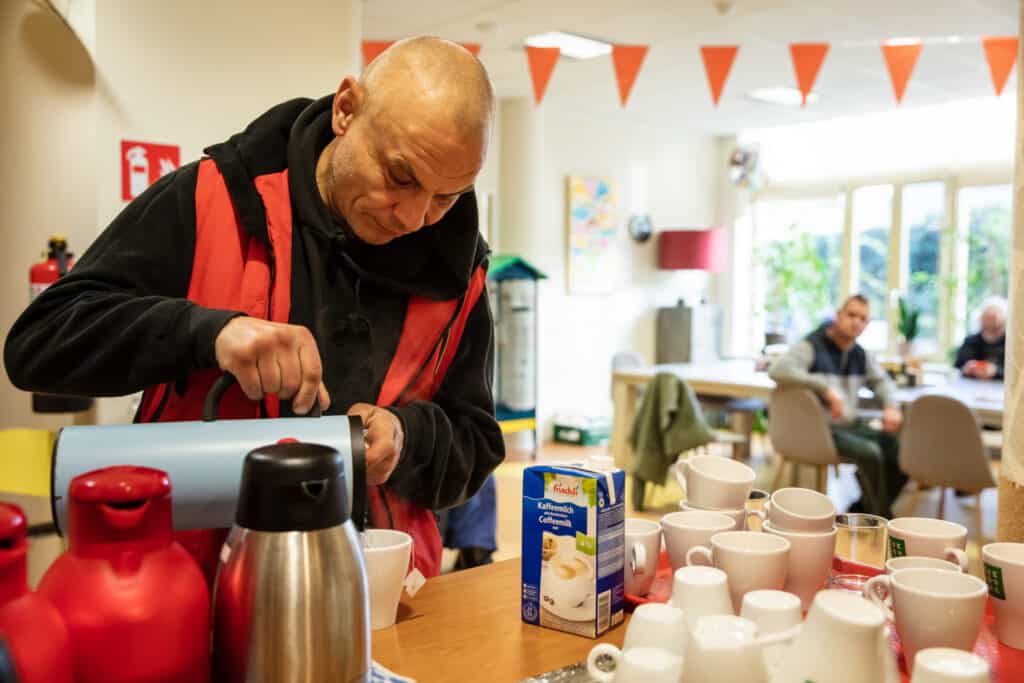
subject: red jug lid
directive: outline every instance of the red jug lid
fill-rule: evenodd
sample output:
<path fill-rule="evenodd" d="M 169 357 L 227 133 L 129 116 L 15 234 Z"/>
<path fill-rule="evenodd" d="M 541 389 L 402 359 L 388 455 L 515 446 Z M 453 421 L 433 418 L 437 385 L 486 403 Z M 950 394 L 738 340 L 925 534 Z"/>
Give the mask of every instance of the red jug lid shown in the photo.
<path fill-rule="evenodd" d="M 10 549 L 21 544 L 27 535 L 27 526 L 26 519 L 21 509 L 16 505 L 0 502 L 0 550 Z"/>
<path fill-rule="evenodd" d="M 172 490 L 168 475 L 163 471 L 150 468 L 133 466 L 113 466 L 81 474 L 73 479 L 69 488 L 69 497 L 75 501 L 91 503 L 125 503 L 167 497 Z"/>

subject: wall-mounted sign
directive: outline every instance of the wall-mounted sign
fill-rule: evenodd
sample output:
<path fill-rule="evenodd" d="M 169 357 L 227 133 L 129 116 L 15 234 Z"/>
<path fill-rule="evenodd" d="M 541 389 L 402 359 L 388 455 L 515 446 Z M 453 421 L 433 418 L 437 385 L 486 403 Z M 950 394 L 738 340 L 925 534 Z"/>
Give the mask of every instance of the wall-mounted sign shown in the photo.
<path fill-rule="evenodd" d="M 138 196 L 156 180 L 179 167 L 180 163 L 180 147 L 176 145 L 167 145 L 135 141 L 121 140 L 122 200 L 131 200 Z"/>

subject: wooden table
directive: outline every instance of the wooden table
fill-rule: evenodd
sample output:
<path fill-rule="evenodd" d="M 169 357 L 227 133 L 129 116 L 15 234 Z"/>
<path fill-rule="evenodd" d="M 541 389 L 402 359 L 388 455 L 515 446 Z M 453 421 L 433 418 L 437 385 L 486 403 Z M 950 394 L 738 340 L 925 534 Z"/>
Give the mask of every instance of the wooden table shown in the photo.
<path fill-rule="evenodd" d="M 670 372 L 687 381 L 697 394 L 736 398 L 758 398 L 767 400 L 776 385 L 766 372 L 755 371 L 753 360 L 728 360 L 701 364 L 671 364 L 637 367 L 614 371 L 612 381 L 613 407 L 613 423 L 609 449 L 620 467 L 629 467 L 631 458 L 627 440 L 635 415 L 639 391 L 659 372 Z M 925 393 L 939 393 L 956 397 L 967 405 L 985 425 L 1001 427 L 1004 410 L 1004 386 L 1002 382 L 957 377 L 941 384 L 912 388 L 904 388 L 897 391 L 897 399 L 904 408 Z"/>
<path fill-rule="evenodd" d="M 522 623 L 520 615 L 521 578 L 519 559 L 512 559 L 431 579 L 414 598 L 403 597 L 397 625 L 372 633 L 372 655 L 374 660 L 397 674 L 414 678 L 420 683 L 461 682 L 465 681 L 514 682 L 582 661 L 597 642 L 611 642 L 621 647 L 625 629 L 622 624 L 595 640 Z"/>

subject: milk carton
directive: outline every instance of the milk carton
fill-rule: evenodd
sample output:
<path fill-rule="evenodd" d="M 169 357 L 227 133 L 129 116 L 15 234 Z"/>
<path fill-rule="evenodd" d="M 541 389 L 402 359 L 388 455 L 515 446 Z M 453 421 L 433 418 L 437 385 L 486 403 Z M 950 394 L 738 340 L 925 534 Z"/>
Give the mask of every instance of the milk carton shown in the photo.
<path fill-rule="evenodd" d="M 585 465 L 541 465 L 529 467 L 524 471 L 522 542 L 522 619 L 526 622 L 589 637 L 597 637 L 623 620 L 624 512 L 625 473 L 606 462 L 592 462 Z"/>

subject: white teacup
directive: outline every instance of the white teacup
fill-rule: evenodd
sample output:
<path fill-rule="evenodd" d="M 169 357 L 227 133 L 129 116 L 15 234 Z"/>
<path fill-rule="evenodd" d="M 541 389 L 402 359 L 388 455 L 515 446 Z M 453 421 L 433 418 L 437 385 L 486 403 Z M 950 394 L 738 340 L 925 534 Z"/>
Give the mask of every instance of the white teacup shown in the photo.
<path fill-rule="evenodd" d="M 948 648 L 928 648 L 918 652 L 915 661 L 914 672 L 910 683 L 990 683 L 991 679 L 989 666 L 986 660 L 970 652 Z"/>
<path fill-rule="evenodd" d="M 624 590 L 628 595 L 647 596 L 655 577 L 661 546 L 661 528 L 658 523 L 643 519 L 630 518 L 625 520 L 625 543 Z"/>
<path fill-rule="evenodd" d="M 675 470 L 677 479 L 685 494 L 690 505 L 706 509 L 737 509 L 744 508 L 756 477 L 754 470 L 743 463 L 719 456 L 700 455 L 676 462 Z"/>
<path fill-rule="evenodd" d="M 964 526 L 943 520 L 927 518 L 904 517 L 890 520 L 887 525 L 889 541 L 889 557 L 923 556 L 949 560 L 958 564 L 965 573 L 968 568 L 968 559 L 964 550 L 966 546 L 967 530 Z"/>
<path fill-rule="evenodd" d="M 945 560 L 929 557 L 908 556 L 894 558 L 887 560 L 885 564 L 886 573 L 890 574 L 900 569 L 917 568 L 931 568 L 957 572 L 961 572 L 961 567 L 957 564 Z"/>
<path fill-rule="evenodd" d="M 785 591 L 769 590 L 755 590 L 744 595 L 740 615 L 756 624 L 761 635 L 768 635 L 782 633 L 790 631 L 802 622 L 802 608 L 800 598 L 796 595 Z"/>
<path fill-rule="evenodd" d="M 609 643 L 602 643 L 595 646 L 588 655 L 587 668 L 589 676 L 599 683 L 679 683 L 682 675 L 683 657 L 659 648 L 645 647 L 630 648 L 623 652 Z M 597 659 L 602 656 L 610 656 L 615 663 L 615 670 L 607 673 L 597 668 Z"/>
<path fill-rule="evenodd" d="M 816 491 L 804 488 L 791 487 L 777 490 L 772 495 L 763 512 L 757 515 L 764 521 L 769 521 L 778 529 L 787 531 L 806 532 L 826 532 L 834 528 L 836 513 L 835 504 L 826 496 Z"/>
<path fill-rule="evenodd" d="M 837 531 L 834 527 L 829 531 L 825 532 L 804 533 L 782 530 L 776 527 L 772 521 L 764 521 L 763 532 L 784 538 L 790 542 L 791 546 L 784 590 L 797 595 L 800 599 L 804 610 L 809 609 L 815 594 L 825 587 L 830 577 L 836 541 Z"/>
<path fill-rule="evenodd" d="M 683 681 L 726 683 L 768 683 L 769 677 L 761 647 L 770 640 L 759 638 L 757 626 L 749 620 L 740 616 L 700 616 L 692 632 L 683 670 Z"/>
<path fill-rule="evenodd" d="M 930 568 L 900 569 L 890 575 L 880 575 L 873 578 L 864 586 L 865 596 L 878 605 L 894 623 L 904 647 L 907 666 L 911 668 L 918 650 L 934 647 L 949 647 L 968 651 L 972 650 L 978 635 L 984 614 L 987 589 L 986 583 L 971 575 Z"/>
<path fill-rule="evenodd" d="M 688 628 L 685 616 L 682 610 L 670 605 L 659 603 L 646 603 L 636 607 L 627 627 L 623 643 L 623 650 L 641 647 L 656 647 L 680 656 L 685 655 L 688 637 Z"/>
<path fill-rule="evenodd" d="M 413 542 L 410 535 L 401 531 L 386 529 L 367 529 L 363 535 L 363 550 L 370 595 L 371 628 L 375 630 L 392 626 L 395 622 L 405 579 L 408 574 Z"/>
<path fill-rule="evenodd" d="M 734 520 L 735 525 L 734 530 L 755 530 L 754 525 L 760 525 L 760 520 L 756 512 L 748 510 L 744 508 L 732 509 L 719 509 L 711 510 L 691 505 L 685 501 L 680 501 L 679 506 L 681 511 L 686 512 L 692 511 L 703 512 L 713 512 L 726 515 Z"/>
<path fill-rule="evenodd" d="M 900 678 L 888 636 L 885 631 L 883 614 L 877 607 L 858 595 L 838 590 L 823 590 L 816 595 L 806 619 L 793 643 L 782 669 L 784 675 L 776 680 L 785 681 L 815 681 L 833 683 L 899 683 Z"/>
<path fill-rule="evenodd" d="M 733 518 L 719 512 L 695 510 L 668 513 L 661 518 L 661 527 L 665 540 L 666 549 L 674 571 L 686 565 L 686 554 L 694 546 L 707 545 L 713 535 L 719 532 L 733 530 L 736 522 Z"/>
<path fill-rule="evenodd" d="M 542 605 L 546 603 L 561 609 L 570 609 L 582 605 L 594 587 L 594 570 L 589 558 L 574 551 L 564 551 L 552 557 L 542 571 L 541 584 Z"/>
<path fill-rule="evenodd" d="M 671 600 L 672 605 L 684 611 L 690 630 L 694 627 L 699 617 L 714 615 L 735 615 L 728 585 L 727 575 L 722 570 L 712 567 L 695 566 L 680 568 L 674 572 Z"/>
<path fill-rule="evenodd" d="M 746 531 L 719 532 L 711 537 L 710 546 L 698 546 L 690 549 L 686 557 L 687 566 L 702 565 L 722 569 L 727 575 L 734 612 L 739 612 L 744 594 L 752 590 L 765 589 L 780 590 L 784 587 L 791 544 L 788 540 L 776 535 Z"/>
<path fill-rule="evenodd" d="M 990 543 L 982 548 L 982 554 L 986 580 L 988 584 L 995 614 L 997 636 L 1000 642 L 1018 649 L 1024 649 L 1024 543 L 1003 543 Z"/>

